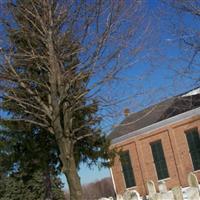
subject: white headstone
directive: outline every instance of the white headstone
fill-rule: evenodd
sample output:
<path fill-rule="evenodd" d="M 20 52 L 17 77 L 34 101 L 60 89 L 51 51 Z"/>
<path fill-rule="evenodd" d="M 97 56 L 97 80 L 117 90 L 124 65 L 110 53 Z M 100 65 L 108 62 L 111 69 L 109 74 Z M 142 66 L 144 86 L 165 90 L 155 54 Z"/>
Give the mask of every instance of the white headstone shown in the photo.
<path fill-rule="evenodd" d="M 138 192 L 135 190 L 128 190 L 124 193 L 123 198 L 125 200 L 140 200 L 140 196 Z"/>
<path fill-rule="evenodd" d="M 117 195 L 116 198 L 116 200 L 124 200 L 122 196 L 123 195 Z"/>
<path fill-rule="evenodd" d="M 155 193 L 153 194 L 151 195 L 153 196 L 149 196 L 148 200 L 163 200 L 161 198 L 161 194 L 159 193 Z"/>
<path fill-rule="evenodd" d="M 147 188 L 149 197 L 154 196 L 152 195 L 156 194 L 156 189 L 153 181 L 149 180 L 151 181 L 147 181 Z"/>
<path fill-rule="evenodd" d="M 189 187 L 186 191 L 188 199 L 189 200 L 200 200 L 200 198 L 199 189 L 195 187 Z"/>
<path fill-rule="evenodd" d="M 163 200 L 174 200 L 174 197 L 172 192 L 170 191 L 168 192 L 164 192 L 160 193 L 160 199 Z"/>
<path fill-rule="evenodd" d="M 195 187 L 199 188 L 198 180 L 195 174 L 191 172 L 188 174 L 188 183 L 190 187 Z"/>
<path fill-rule="evenodd" d="M 125 191 L 125 193 L 123 195 L 123 199 L 126 200 L 130 200 L 131 196 L 131 194 L 129 190 Z"/>
<path fill-rule="evenodd" d="M 172 188 L 173 196 L 174 196 L 174 200 L 184 200 L 182 191 L 181 187 L 177 186 L 179 187 L 176 187 Z"/>
<path fill-rule="evenodd" d="M 138 192 L 136 190 L 133 190 L 132 192 L 131 190 L 132 200 L 140 200 L 140 196 Z"/>
<path fill-rule="evenodd" d="M 167 188 L 165 181 L 161 180 L 163 181 L 159 181 L 158 184 L 159 192 L 162 193 L 166 193 L 168 191 Z"/>

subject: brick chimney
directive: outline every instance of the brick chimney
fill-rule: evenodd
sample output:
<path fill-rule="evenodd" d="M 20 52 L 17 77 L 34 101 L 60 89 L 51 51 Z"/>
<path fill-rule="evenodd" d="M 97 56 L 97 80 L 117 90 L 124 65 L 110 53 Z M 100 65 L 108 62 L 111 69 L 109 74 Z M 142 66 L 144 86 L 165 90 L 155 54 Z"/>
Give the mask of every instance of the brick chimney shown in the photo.
<path fill-rule="evenodd" d="M 124 111 L 124 116 L 127 117 L 129 116 L 130 112 L 131 111 L 127 108 L 125 108 Z"/>

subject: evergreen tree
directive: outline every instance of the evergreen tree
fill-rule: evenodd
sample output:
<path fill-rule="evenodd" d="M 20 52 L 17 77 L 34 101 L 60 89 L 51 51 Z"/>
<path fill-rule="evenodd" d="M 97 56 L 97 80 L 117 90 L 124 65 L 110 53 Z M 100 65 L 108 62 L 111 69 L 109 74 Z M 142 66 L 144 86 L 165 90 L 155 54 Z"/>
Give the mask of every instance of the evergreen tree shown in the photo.
<path fill-rule="evenodd" d="M 23 192 L 18 193 L 26 197 L 21 199 L 31 199 L 31 197 L 29 198 L 30 194 L 34 197 L 33 199 L 55 199 L 53 196 L 55 192 L 61 195 L 63 193 L 61 190 L 60 184 L 55 184 L 60 180 L 57 177 L 60 172 L 60 167 L 58 156 L 58 150 L 54 139 L 50 137 L 51 135 L 46 136 L 45 132 L 32 127 L 22 123 L 18 127 L 16 123 L 2 123 L 1 131 L 0 136 L 2 143 L 0 150 L 0 165 L 2 166 L 0 172 L 2 182 L 5 182 L 2 187 L 6 194 L 14 194 L 9 198 L 12 199 L 15 197 L 19 199 L 15 194 L 17 189 L 19 191 L 23 190 Z"/>
<path fill-rule="evenodd" d="M 24 199 L 29 200 L 43 200 L 48 198 L 44 195 L 46 194 L 46 190 L 43 178 L 43 173 L 40 172 L 42 171 L 35 171 L 33 175 L 32 173 L 32 178 L 26 181 L 23 180 L 23 175 L 22 175 L 18 173 L 14 175 L 10 176 L 7 176 L 0 179 L 0 200 L 20 200 Z M 55 177 L 51 179 L 52 183 L 52 195 L 51 199 L 54 200 L 64 200 L 64 192 L 61 190 L 62 186 L 61 182 L 60 182 L 59 178 Z"/>
<path fill-rule="evenodd" d="M 121 56 L 122 47 L 126 46 L 128 38 L 132 39 L 135 34 L 135 28 L 129 31 L 130 24 L 126 20 L 126 25 L 117 22 L 122 15 L 127 16 L 127 3 L 120 0 L 114 3 L 111 1 L 82 1 L 38 0 L 10 0 L 8 6 L 7 10 L 9 14 L 8 18 L 3 20 L 7 37 L 7 43 L 1 49 L 1 63 L 0 67 L 3 102 L 2 106 L 5 112 L 9 112 L 9 119 L 2 119 L 2 123 L 21 122 L 26 123 L 26 127 L 30 125 L 34 136 L 44 130 L 46 135 L 52 135 L 56 142 L 57 147 L 59 151 L 62 170 L 67 179 L 70 191 L 70 196 L 71 200 L 82 200 L 82 190 L 79 177 L 77 171 L 78 166 L 81 161 L 85 162 L 90 165 L 98 162 L 100 157 L 101 164 L 105 166 L 110 164 L 107 160 L 114 153 L 109 151 L 109 142 L 100 130 L 99 104 L 94 94 L 99 90 L 95 86 L 112 79 L 121 69 L 118 60 Z M 134 1 L 132 5 L 134 10 L 138 10 L 139 1 Z M 21 161 L 19 167 L 29 168 Z M 113 44 L 112 48 L 106 49 L 106 44 Z M 34 165 L 35 159 L 31 158 L 32 162 L 30 166 Z M 89 84 L 95 81 L 94 88 Z M 133 12 L 129 3 L 128 8 Z M 39 149 L 34 147 L 34 142 L 32 149 Z M 37 151 L 35 155 L 40 155 Z M 31 142 L 28 146 L 32 146 Z M 117 40 L 120 39 L 121 43 Z"/>

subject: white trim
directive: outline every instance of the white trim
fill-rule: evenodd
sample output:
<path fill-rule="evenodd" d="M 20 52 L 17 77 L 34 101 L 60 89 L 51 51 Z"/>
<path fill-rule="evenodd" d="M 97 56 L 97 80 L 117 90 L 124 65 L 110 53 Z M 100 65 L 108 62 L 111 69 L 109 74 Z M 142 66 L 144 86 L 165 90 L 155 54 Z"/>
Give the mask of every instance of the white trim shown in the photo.
<path fill-rule="evenodd" d="M 190 91 L 182 95 L 182 97 L 192 96 L 195 95 L 200 94 L 200 88 L 196 88 L 196 89 Z"/>
<path fill-rule="evenodd" d="M 116 187 L 113 174 L 112 169 L 113 168 L 110 168 L 109 167 L 110 171 L 111 176 L 114 189 L 115 193 L 116 194 L 117 194 L 116 189 Z"/>
<path fill-rule="evenodd" d="M 173 124 L 178 122 L 184 119 L 187 119 L 195 116 L 199 116 L 200 114 L 200 107 L 197 108 L 183 113 L 182 113 L 167 119 L 161 121 L 145 127 L 135 131 L 129 133 L 119 137 L 113 139 L 111 142 L 112 146 L 113 144 L 117 144 L 125 141 L 136 136 L 144 133 L 146 134 L 160 128 L 170 124 Z"/>
<path fill-rule="evenodd" d="M 136 190 L 137 186 L 138 185 L 134 186 L 131 187 L 125 189 L 127 190 Z"/>
<path fill-rule="evenodd" d="M 157 181 L 159 184 L 159 181 L 166 181 L 171 179 L 170 175 L 169 177 L 162 179 L 160 179 L 156 178 L 158 179 Z"/>

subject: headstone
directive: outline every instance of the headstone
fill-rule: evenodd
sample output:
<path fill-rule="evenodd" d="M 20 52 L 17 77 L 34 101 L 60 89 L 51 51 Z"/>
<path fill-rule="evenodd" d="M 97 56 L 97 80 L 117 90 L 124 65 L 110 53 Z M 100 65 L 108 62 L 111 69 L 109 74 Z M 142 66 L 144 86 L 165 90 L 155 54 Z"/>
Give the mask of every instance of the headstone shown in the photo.
<path fill-rule="evenodd" d="M 160 193 L 160 199 L 163 200 L 174 200 L 174 197 L 172 192 L 170 191 L 168 192 L 164 192 Z"/>
<path fill-rule="evenodd" d="M 129 200 L 130 198 L 130 191 L 128 190 L 126 190 L 123 195 L 123 199 L 125 200 Z"/>
<path fill-rule="evenodd" d="M 163 200 L 161 198 L 161 194 L 159 193 L 155 193 L 153 194 L 150 196 L 149 196 L 148 200 Z"/>
<path fill-rule="evenodd" d="M 162 192 L 164 193 L 157 193 L 153 194 L 150 198 L 149 196 L 149 200 L 174 200 L 174 198 L 172 192 L 164 192 L 166 193 Z"/>
<path fill-rule="evenodd" d="M 122 196 L 123 195 L 117 195 L 116 198 L 116 200 L 124 200 Z"/>
<path fill-rule="evenodd" d="M 184 200 L 182 191 L 181 187 L 177 186 L 179 187 L 176 187 L 172 188 L 173 196 L 174 196 L 174 200 Z"/>
<path fill-rule="evenodd" d="M 161 180 L 163 181 L 159 181 L 158 184 L 159 192 L 162 193 L 166 193 L 168 191 L 167 188 L 165 181 Z"/>
<path fill-rule="evenodd" d="M 153 181 L 149 180 L 151 181 L 147 181 L 147 186 L 148 196 L 150 197 L 154 195 L 155 193 L 156 195 L 156 189 Z"/>
<path fill-rule="evenodd" d="M 140 200 L 140 196 L 138 192 L 135 190 L 128 190 L 124 193 L 123 198 L 125 200 Z"/>
<path fill-rule="evenodd" d="M 199 188 L 198 180 L 195 174 L 191 172 L 188 174 L 188 183 L 190 187 L 194 187 Z"/>
<path fill-rule="evenodd" d="M 134 190 L 130 193 L 132 193 L 131 196 L 132 194 L 132 199 L 130 200 L 140 200 L 140 196 L 138 192 Z"/>
<path fill-rule="evenodd" d="M 117 195 L 116 198 L 116 200 L 124 200 L 122 195 Z"/>
<path fill-rule="evenodd" d="M 186 191 L 188 200 L 200 200 L 199 189 L 196 187 L 189 187 Z"/>

